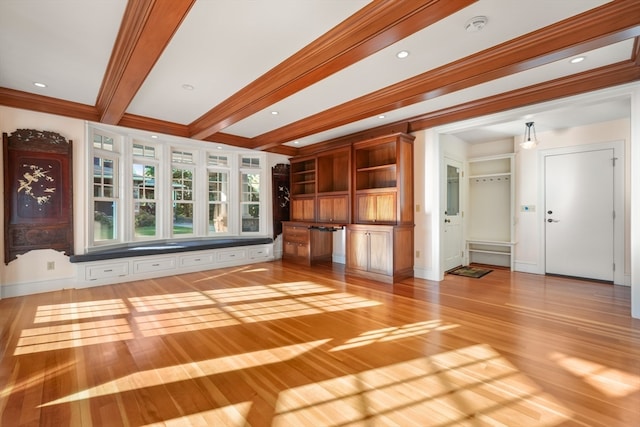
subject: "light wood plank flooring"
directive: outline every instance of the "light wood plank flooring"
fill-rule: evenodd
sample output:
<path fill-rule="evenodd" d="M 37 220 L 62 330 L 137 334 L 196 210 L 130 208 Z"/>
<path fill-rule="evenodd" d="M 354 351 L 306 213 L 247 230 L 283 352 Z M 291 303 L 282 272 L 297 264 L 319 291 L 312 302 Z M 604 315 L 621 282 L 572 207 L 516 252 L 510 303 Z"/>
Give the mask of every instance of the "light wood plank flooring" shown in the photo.
<path fill-rule="evenodd" d="M 411 279 L 391 286 L 345 277 L 340 267 L 322 266 L 313 269 L 273 262 L 86 289 L 68 290 L 0 301 L 0 425 L 5 426 L 426 426 L 640 426 L 640 321 L 630 318 L 630 288 L 564 278 L 539 276 L 497 269 L 479 280 L 449 275 L 440 283 Z"/>

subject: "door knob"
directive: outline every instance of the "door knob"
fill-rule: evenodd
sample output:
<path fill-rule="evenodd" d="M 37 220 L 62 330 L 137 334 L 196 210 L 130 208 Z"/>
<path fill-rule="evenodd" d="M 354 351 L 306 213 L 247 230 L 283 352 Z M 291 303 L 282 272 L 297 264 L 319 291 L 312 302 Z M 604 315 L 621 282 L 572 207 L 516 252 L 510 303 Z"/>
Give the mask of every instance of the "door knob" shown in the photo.
<path fill-rule="evenodd" d="M 552 214 L 553 212 L 550 210 L 547 211 L 548 214 Z"/>
<path fill-rule="evenodd" d="M 559 222 L 559 220 L 555 220 L 550 218 L 546 220 L 548 221 L 546 222 L 550 223 L 554 222 L 555 223 Z"/>

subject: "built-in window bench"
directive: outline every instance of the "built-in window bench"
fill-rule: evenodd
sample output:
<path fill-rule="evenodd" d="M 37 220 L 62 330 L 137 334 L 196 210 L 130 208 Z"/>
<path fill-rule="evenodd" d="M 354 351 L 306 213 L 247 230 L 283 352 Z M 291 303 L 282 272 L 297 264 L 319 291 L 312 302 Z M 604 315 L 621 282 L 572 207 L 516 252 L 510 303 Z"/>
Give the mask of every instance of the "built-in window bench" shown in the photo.
<path fill-rule="evenodd" d="M 273 260 L 273 238 L 220 238 L 218 239 L 196 239 L 192 240 L 155 242 L 101 250 L 96 250 L 83 254 L 70 256 L 70 261 L 78 265 L 78 281 L 93 285 L 98 284 L 108 284 L 220 268 Z"/>

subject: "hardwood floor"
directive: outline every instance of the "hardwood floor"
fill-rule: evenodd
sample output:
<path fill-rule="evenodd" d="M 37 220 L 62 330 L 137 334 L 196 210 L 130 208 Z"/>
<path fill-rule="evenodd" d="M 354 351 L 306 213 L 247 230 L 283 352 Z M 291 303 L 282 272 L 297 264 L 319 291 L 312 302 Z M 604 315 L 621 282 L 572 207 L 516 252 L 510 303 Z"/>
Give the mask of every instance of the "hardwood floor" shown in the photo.
<path fill-rule="evenodd" d="M 0 300 L 0 425 L 5 426 L 364 426 L 640 426 L 640 321 L 630 318 L 630 288 L 605 284 L 511 272 L 499 268 L 480 279 L 447 275 L 440 284 L 413 278 L 391 286 L 343 276 L 341 269 L 328 266 L 310 268 L 274 262 L 94 288 L 65 291 Z"/>

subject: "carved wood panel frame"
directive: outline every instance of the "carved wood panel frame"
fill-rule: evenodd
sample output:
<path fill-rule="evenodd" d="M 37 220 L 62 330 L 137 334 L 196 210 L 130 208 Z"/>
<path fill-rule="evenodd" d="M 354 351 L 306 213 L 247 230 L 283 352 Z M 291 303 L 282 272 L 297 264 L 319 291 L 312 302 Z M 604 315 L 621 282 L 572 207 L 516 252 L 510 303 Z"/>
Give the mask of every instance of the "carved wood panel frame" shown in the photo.
<path fill-rule="evenodd" d="M 3 133 L 4 191 L 4 237 L 5 265 L 19 256 L 35 249 L 52 249 L 63 252 L 69 256 L 73 255 L 73 209 L 72 176 L 72 141 L 55 132 L 41 131 L 29 129 L 19 129 L 10 135 Z"/>

